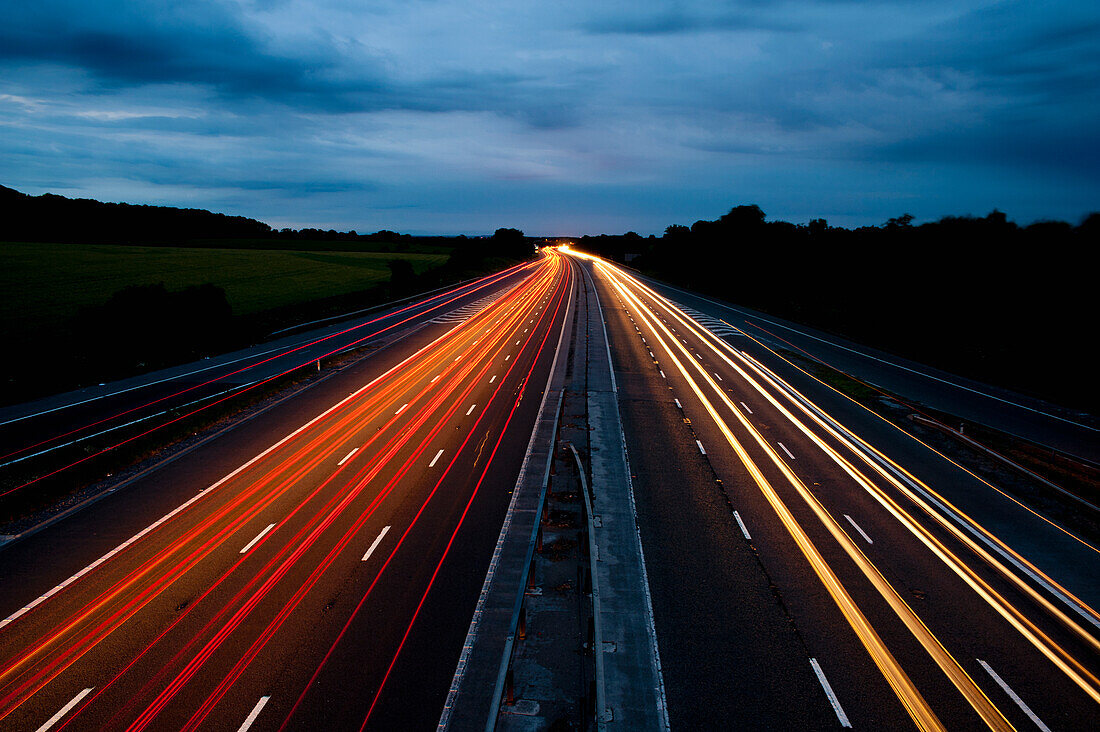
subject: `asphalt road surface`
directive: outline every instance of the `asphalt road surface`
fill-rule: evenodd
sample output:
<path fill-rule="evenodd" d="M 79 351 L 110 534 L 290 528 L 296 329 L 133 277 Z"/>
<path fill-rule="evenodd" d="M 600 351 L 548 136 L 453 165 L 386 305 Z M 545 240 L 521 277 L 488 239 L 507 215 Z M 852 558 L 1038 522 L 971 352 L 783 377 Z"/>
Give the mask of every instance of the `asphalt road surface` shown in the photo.
<path fill-rule="evenodd" d="M 466 318 L 440 318 L 266 414 L 102 501 L 0 552 L 0 729 L 425 729 L 435 726 L 542 395 L 524 385 L 545 383 L 573 274 L 562 257 L 550 254 L 512 279 L 493 301 Z"/>
<path fill-rule="evenodd" d="M 1100 614 L 1100 560 L 1094 545 L 1046 520 L 821 383 L 760 343 L 731 332 L 722 340 L 621 268 L 583 258 L 595 277 L 608 322 L 650 582 L 671 724 L 674 729 L 1005 729 L 1095 729 L 1100 727 Z"/>
<path fill-rule="evenodd" d="M 84 509 L 3 548 L 0 558 L 0 730 L 124 730 L 433 729 L 441 710 L 540 403 L 568 302 L 585 267 L 596 284 L 609 339 L 649 581 L 669 718 L 673 729 L 1100 729 L 1100 563 L 1094 539 L 1057 525 L 821 383 L 760 340 L 724 329 L 719 335 L 623 269 L 575 253 L 547 250 L 536 263 L 462 290 L 437 310 L 424 303 L 364 319 L 364 330 L 313 343 L 348 326 L 291 338 L 303 362 L 319 349 L 345 348 L 361 335 L 380 339 L 375 353 Z M 23 412 L 56 419 L 3 444 L 12 452 L 130 408 L 154 409 L 139 389 L 86 403 L 99 412 L 47 412 L 44 403 Z M 166 392 L 208 380 L 185 370 Z M 227 356 L 211 374 L 233 372 Z M 71 394 L 52 406 L 81 401 Z"/>

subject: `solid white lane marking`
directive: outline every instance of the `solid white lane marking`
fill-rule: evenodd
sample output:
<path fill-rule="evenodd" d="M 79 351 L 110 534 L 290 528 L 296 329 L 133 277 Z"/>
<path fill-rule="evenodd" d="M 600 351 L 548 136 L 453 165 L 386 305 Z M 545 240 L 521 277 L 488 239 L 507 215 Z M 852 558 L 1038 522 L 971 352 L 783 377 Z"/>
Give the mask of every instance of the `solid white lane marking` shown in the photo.
<path fill-rule="evenodd" d="M 733 512 L 736 520 L 740 528 L 745 539 L 751 541 L 751 536 L 738 512 L 736 510 Z"/>
<path fill-rule="evenodd" d="M 54 715 L 36 730 L 36 732 L 45 732 L 48 730 L 61 719 L 86 696 L 92 691 L 94 687 L 85 689 L 80 692 Z"/>
<path fill-rule="evenodd" d="M 238 552 L 241 554 L 245 554 L 269 532 L 274 528 L 276 524 L 270 524 L 264 529 L 251 541 L 243 548 Z"/>
<path fill-rule="evenodd" d="M 1027 705 L 988 664 L 984 660 L 976 659 L 993 679 L 1010 697 L 1025 714 L 1044 732 L 1050 732 L 1049 728 L 1041 721 Z"/>
<path fill-rule="evenodd" d="M 242 724 L 238 729 L 238 732 L 247 732 L 258 716 L 270 698 L 270 696 L 262 696 Z"/>
<path fill-rule="evenodd" d="M 443 449 L 440 449 L 430 463 L 428 467 L 433 467 L 442 455 L 444 451 Z"/>
<path fill-rule="evenodd" d="M 351 450 L 345 457 L 338 462 L 338 466 L 342 466 L 346 462 L 357 452 L 359 448 L 357 447 Z"/>
<path fill-rule="evenodd" d="M 842 726 L 846 728 L 851 728 L 852 726 L 847 716 L 843 710 L 837 698 L 819 665 L 815 658 L 810 658 L 810 662 L 816 675 L 828 698 Z"/>
<path fill-rule="evenodd" d="M 367 561 L 376 549 L 392 526 L 387 525 L 382 529 L 380 533 L 372 543 L 360 561 Z"/>
<path fill-rule="evenodd" d="M 752 410 L 748 406 L 745 402 L 741 401 L 740 403 L 743 408 L 750 414 L 753 414 Z"/>
<path fill-rule="evenodd" d="M 438 375 L 432 379 L 430 383 L 434 383 L 436 381 L 440 378 L 442 374 L 440 374 Z"/>
<path fill-rule="evenodd" d="M 856 522 L 850 515 L 844 513 L 844 516 L 847 520 L 858 532 L 869 544 L 873 544 L 872 540 Z"/>
<path fill-rule="evenodd" d="M 715 377 L 720 381 L 723 381 L 722 377 L 716 372 L 714 372 Z"/>
<path fill-rule="evenodd" d="M 404 403 L 395 413 L 395 415 L 397 415 L 401 413 L 408 405 L 408 403 Z"/>
<path fill-rule="evenodd" d="M 696 439 L 696 443 L 701 454 L 705 455 L 707 454 L 700 440 Z"/>
<path fill-rule="evenodd" d="M 677 407 L 682 409 L 682 405 L 681 404 L 677 398 L 674 398 L 674 403 L 675 403 Z"/>
<path fill-rule="evenodd" d="M 495 374 L 490 380 L 489 382 L 490 384 L 494 383 L 497 377 Z"/>
<path fill-rule="evenodd" d="M 477 406 L 476 403 L 472 404 L 468 411 L 467 410 L 466 416 L 469 416 Z"/>
<path fill-rule="evenodd" d="M 787 455 L 790 459 L 794 460 L 795 458 L 793 454 L 780 442 L 776 442 L 783 450 Z"/>

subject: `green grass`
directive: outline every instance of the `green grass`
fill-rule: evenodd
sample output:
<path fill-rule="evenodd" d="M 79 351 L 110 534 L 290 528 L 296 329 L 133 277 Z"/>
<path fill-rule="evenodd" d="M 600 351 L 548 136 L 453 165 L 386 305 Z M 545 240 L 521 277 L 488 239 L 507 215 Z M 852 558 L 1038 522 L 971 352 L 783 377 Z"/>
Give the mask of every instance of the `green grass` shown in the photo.
<path fill-rule="evenodd" d="M 170 291 L 211 282 L 225 290 L 235 315 L 245 315 L 302 302 L 364 290 L 391 277 L 386 262 L 396 258 L 408 259 L 418 273 L 444 263 L 448 257 L 441 253 L 409 253 L 196 248 L 6 242 L 0 244 L 0 332 L 14 337 L 58 329 L 82 307 L 103 303 L 116 291 L 130 285 L 163 283 Z"/>

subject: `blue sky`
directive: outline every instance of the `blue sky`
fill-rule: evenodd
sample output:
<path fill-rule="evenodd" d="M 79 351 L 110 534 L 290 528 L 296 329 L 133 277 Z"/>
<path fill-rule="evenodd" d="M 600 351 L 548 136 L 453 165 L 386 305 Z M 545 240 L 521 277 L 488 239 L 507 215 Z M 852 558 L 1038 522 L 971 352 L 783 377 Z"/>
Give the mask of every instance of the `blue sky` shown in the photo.
<path fill-rule="evenodd" d="M 0 183 L 28 192 L 199 207 L 259 218 L 277 226 L 479 234 L 507 225 L 533 233 L 661 232 L 667 224 L 716 218 L 737 203 L 758 203 L 771 218 L 802 222 L 821 216 L 840 225 L 876 224 L 908 211 L 920 221 L 999 208 L 1021 223 L 1055 217 L 1075 222 L 1100 206 L 1100 6 L 1095 0 L 970 1 L 966 0 L 491 1 L 406 0 L 0 0 Z"/>

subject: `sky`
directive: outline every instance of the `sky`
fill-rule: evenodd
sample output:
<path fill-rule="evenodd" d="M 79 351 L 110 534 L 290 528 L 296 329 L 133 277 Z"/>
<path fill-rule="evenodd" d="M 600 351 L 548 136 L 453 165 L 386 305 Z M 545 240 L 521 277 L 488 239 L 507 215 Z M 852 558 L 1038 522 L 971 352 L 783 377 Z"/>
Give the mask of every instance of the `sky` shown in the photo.
<path fill-rule="evenodd" d="M 756 203 L 772 218 L 797 222 L 822 217 L 834 225 L 878 224 L 906 212 L 923 221 L 1000 209 L 1020 223 L 1052 218 L 1075 222 L 1100 207 L 1100 3 L 1095 0 L 542 0 L 0 0 L 0 183 L 27 192 L 201 208 L 258 218 L 274 226 L 476 234 L 513 226 L 531 234 L 658 233 L 669 225 L 717 218 L 734 205 Z"/>

